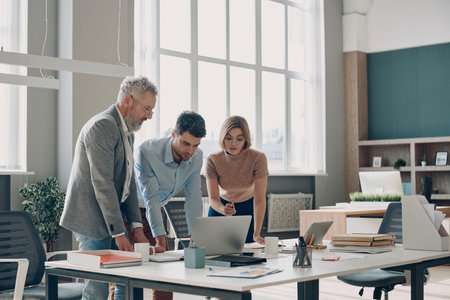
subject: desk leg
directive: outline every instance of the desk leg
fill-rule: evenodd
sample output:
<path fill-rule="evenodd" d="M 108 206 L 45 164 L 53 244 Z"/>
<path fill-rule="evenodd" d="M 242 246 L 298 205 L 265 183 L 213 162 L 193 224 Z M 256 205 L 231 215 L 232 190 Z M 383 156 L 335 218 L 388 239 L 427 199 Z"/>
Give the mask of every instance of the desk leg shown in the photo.
<path fill-rule="evenodd" d="M 411 300 L 423 300 L 424 298 L 424 267 L 420 265 L 414 265 L 414 266 L 411 270 Z"/>
<path fill-rule="evenodd" d="M 318 300 L 319 298 L 319 280 L 311 280 L 313 281 L 302 282 L 298 282 L 297 291 L 297 299 L 300 300 Z"/>
<path fill-rule="evenodd" d="M 143 288 L 135 287 L 131 287 L 130 290 L 131 294 L 132 292 L 132 297 L 130 297 L 130 300 L 143 300 Z"/>
<path fill-rule="evenodd" d="M 56 275 L 50 275 L 46 273 L 46 283 L 45 287 L 46 291 L 46 299 L 49 300 L 58 300 L 58 276 Z"/>

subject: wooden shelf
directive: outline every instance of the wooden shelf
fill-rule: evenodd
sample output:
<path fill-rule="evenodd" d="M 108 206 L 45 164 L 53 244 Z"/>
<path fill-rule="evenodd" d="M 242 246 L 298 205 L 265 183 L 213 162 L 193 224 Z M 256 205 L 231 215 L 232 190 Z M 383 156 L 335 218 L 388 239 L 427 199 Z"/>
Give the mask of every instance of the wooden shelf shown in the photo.
<path fill-rule="evenodd" d="M 450 194 L 432 194 L 431 197 L 432 200 L 449 200 L 450 198 Z"/>
<path fill-rule="evenodd" d="M 400 167 L 402 182 L 411 182 L 411 194 L 419 194 L 423 188 L 421 180 L 423 176 L 430 176 L 432 179 L 432 185 L 434 190 L 438 190 L 440 194 L 433 194 L 432 199 L 442 203 L 450 201 L 450 165 L 440 166 L 435 166 L 436 153 L 442 151 L 450 152 L 450 136 L 444 137 L 413 138 L 401 139 L 377 140 L 362 140 L 358 141 L 358 156 L 356 160 L 359 171 L 394 171 L 393 166 L 398 159 L 403 159 L 406 163 L 406 167 Z M 381 157 L 382 160 L 381 167 L 376 168 L 372 167 L 373 157 Z M 421 159 L 425 154 L 427 165 L 421 167 Z M 359 181 L 351 184 L 353 186 L 358 186 Z M 450 164 L 450 158 L 448 163 Z"/>
<path fill-rule="evenodd" d="M 415 168 L 417 172 L 423 172 L 428 171 L 426 172 L 433 171 L 431 172 L 436 171 L 436 172 L 443 171 L 450 171 L 450 165 L 446 165 L 448 166 L 416 166 Z"/>
<path fill-rule="evenodd" d="M 393 168 L 395 167 L 360 167 L 359 170 L 362 171 L 395 171 L 397 170 Z M 407 166 L 403 167 L 399 167 L 401 168 L 397 171 L 404 172 L 409 172 L 411 171 L 411 167 Z"/>
<path fill-rule="evenodd" d="M 362 140 L 358 142 L 359 147 L 360 146 L 364 146 L 385 145 L 408 145 L 410 144 L 412 139 L 388 139 L 384 140 Z"/>

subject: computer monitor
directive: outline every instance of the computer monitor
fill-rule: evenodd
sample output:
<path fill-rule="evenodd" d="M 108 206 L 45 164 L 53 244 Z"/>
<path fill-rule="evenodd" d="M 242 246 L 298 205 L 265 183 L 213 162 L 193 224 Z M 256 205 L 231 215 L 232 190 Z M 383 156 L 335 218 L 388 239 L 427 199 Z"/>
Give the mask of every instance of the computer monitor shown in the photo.
<path fill-rule="evenodd" d="M 372 172 L 359 172 L 359 175 L 362 193 L 365 194 L 386 194 L 403 195 L 403 190 L 400 173 L 399 171 L 376 171 Z"/>

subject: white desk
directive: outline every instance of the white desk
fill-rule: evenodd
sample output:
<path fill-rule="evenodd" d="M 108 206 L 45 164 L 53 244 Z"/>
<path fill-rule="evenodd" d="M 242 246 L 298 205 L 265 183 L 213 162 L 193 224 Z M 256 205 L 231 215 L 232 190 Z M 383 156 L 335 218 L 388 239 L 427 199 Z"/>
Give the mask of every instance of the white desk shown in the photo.
<path fill-rule="evenodd" d="M 327 277 L 381 268 L 397 266 L 404 266 L 412 271 L 411 294 L 411 300 L 423 299 L 423 270 L 428 267 L 450 263 L 450 251 L 441 252 L 405 250 L 400 246 L 396 246 L 392 252 L 373 255 L 367 255 L 361 258 L 331 262 L 325 262 L 318 260 L 313 260 L 313 267 L 309 269 L 292 268 L 292 256 L 283 256 L 268 260 L 267 267 L 282 268 L 283 272 L 256 279 L 243 279 L 208 277 L 209 272 L 208 268 L 200 269 L 185 269 L 183 262 L 157 263 L 145 263 L 139 266 L 104 269 L 72 265 L 64 261 L 58 261 L 46 262 L 47 299 L 57 299 L 57 282 L 58 276 L 67 277 L 76 277 L 114 282 L 126 285 L 126 299 L 142 299 L 143 295 L 142 288 L 148 288 L 231 299 L 251 299 L 251 290 L 258 288 L 294 282 L 298 282 L 297 299 L 319 299 L 319 279 Z M 329 251 L 327 250 L 314 250 L 318 251 Z"/>

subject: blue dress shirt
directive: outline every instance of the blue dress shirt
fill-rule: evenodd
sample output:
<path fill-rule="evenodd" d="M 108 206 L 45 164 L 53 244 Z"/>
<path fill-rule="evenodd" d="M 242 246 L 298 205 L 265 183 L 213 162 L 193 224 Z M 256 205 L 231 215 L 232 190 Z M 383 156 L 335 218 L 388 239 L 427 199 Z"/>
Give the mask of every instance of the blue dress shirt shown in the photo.
<path fill-rule="evenodd" d="M 141 205 L 145 203 L 146 211 L 146 215 L 154 237 L 166 234 L 161 212 L 161 208 L 173 197 L 177 195 L 184 187 L 185 190 L 185 211 L 189 235 L 192 231 L 192 228 L 196 217 L 201 217 L 203 209 L 200 172 L 202 167 L 203 159 L 202 151 L 199 148 L 189 159 L 178 164 L 174 161 L 171 147 L 172 137 L 147 140 L 139 146 L 135 154 L 134 164 L 135 168 L 138 197 Z"/>

